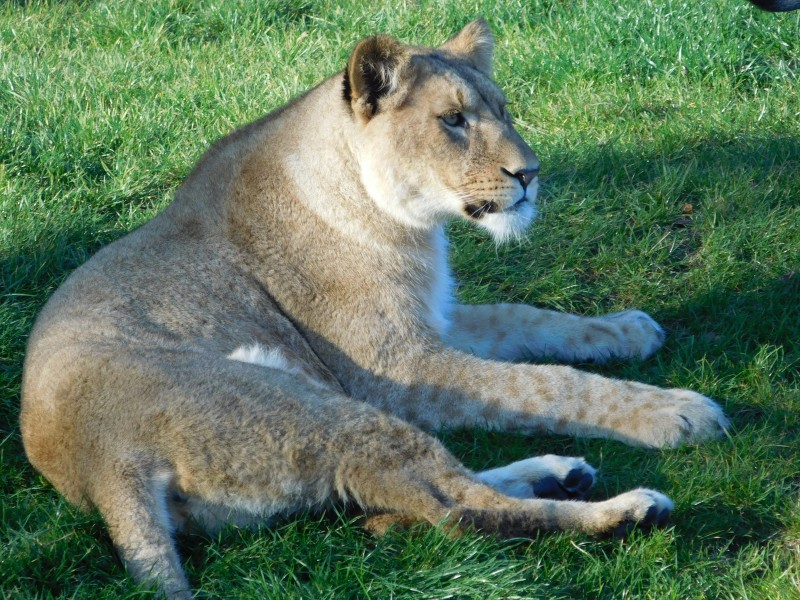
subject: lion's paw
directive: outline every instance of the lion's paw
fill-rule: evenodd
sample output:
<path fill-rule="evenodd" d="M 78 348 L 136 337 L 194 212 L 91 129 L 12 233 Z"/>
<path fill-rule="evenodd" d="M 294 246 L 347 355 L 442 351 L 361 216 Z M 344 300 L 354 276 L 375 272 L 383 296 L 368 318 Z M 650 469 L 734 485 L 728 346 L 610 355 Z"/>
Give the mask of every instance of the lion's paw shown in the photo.
<path fill-rule="evenodd" d="M 506 495 L 519 498 L 545 498 L 559 500 L 584 498 L 596 480 L 596 470 L 582 458 L 551 455 L 545 455 L 515 462 L 505 466 L 476 474 L 478 479 Z"/>
<path fill-rule="evenodd" d="M 721 407 L 711 399 L 692 391 L 679 389 L 664 390 L 671 395 L 673 400 L 659 406 L 649 415 L 646 444 L 655 447 L 677 447 L 684 444 L 698 442 L 719 437 L 727 431 L 730 424 Z"/>
<path fill-rule="evenodd" d="M 647 314 L 638 310 L 628 310 L 603 316 L 598 319 L 604 326 L 611 326 L 614 333 L 614 339 L 607 342 L 606 354 L 605 358 L 634 358 L 645 359 L 652 355 L 664 344 L 666 337 L 666 332 L 660 325 Z"/>
<path fill-rule="evenodd" d="M 660 527 L 665 524 L 674 507 L 672 501 L 662 493 L 650 489 L 640 488 L 619 495 L 606 501 L 596 504 L 596 532 L 602 534 L 608 534 L 618 537 L 623 537 L 629 533 L 635 528 L 645 531 L 653 527 Z"/>

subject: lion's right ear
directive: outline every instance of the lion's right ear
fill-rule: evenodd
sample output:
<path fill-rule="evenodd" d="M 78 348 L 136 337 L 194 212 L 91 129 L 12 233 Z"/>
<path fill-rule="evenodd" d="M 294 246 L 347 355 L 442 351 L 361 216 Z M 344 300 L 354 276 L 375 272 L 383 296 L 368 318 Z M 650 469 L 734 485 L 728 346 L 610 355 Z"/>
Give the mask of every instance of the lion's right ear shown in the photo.
<path fill-rule="evenodd" d="M 397 89 L 401 67 L 405 54 L 402 46 L 393 38 L 386 36 L 374 36 L 362 40 L 353 51 L 347 65 L 344 78 L 344 96 L 358 116 L 366 120 L 371 119 L 378 111 L 380 99 Z"/>

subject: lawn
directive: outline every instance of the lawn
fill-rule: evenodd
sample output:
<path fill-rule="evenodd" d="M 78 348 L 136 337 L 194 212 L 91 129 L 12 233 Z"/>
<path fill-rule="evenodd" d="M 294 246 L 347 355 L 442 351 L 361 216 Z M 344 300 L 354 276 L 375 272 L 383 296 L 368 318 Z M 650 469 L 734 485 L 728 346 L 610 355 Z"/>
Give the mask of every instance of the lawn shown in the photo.
<path fill-rule="evenodd" d="M 266 0 L 65 2 L 5 2 L 0 7 L 0 597 L 120 598 L 144 595 L 125 575 L 98 515 L 79 513 L 27 464 L 17 425 L 24 346 L 36 313 L 59 283 L 97 249 L 148 220 L 168 203 L 174 190 L 212 140 L 273 109 L 344 66 L 349 51 L 362 36 L 383 31 L 408 42 L 437 44 L 475 16 L 485 16 L 497 34 L 496 78 L 508 95 L 518 129 L 542 159 L 540 216 L 525 241 L 497 248 L 485 235 L 463 223 L 452 224 L 452 260 L 464 302 L 516 301 L 587 315 L 635 307 L 647 311 L 671 331 L 666 347 L 651 360 L 593 368 L 606 374 L 667 386 L 689 387 L 718 399 L 732 419 L 731 436 L 701 446 L 651 452 L 608 441 L 555 437 L 529 438 L 482 431 L 442 432 L 445 443 L 472 468 L 483 468 L 542 453 L 583 455 L 602 470 L 594 500 L 641 485 L 661 489 L 676 502 L 669 528 L 623 540 L 596 539 L 576 534 L 537 535 L 533 540 L 500 540 L 471 535 L 455 540 L 432 528 L 396 531 L 378 540 L 363 532 L 351 513 L 299 515 L 258 531 L 229 530 L 216 537 L 183 537 L 179 542 L 191 583 L 207 598 L 538 598 L 767 599 L 800 598 L 800 13 L 763 14 L 743 0 L 595 0 L 466 1 L 462 2 Z"/>

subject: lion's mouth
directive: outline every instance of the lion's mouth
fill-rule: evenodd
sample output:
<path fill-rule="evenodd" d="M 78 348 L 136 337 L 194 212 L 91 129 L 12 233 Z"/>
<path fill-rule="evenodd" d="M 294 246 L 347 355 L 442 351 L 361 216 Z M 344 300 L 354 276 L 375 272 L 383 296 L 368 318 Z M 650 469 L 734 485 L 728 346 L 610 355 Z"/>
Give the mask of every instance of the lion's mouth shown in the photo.
<path fill-rule="evenodd" d="M 465 206 L 465 211 L 470 218 L 479 219 L 485 215 L 500 212 L 514 212 L 520 209 L 528 200 L 527 195 L 524 195 L 511 205 L 501 211 L 499 205 L 493 201 L 467 203 Z"/>
<path fill-rule="evenodd" d="M 483 215 L 497 212 L 499 207 L 494 201 L 488 201 L 484 202 L 477 202 L 467 203 L 465 206 L 465 211 L 469 217 L 476 219 L 480 219 Z"/>
<path fill-rule="evenodd" d="M 519 209 L 524 203 L 528 202 L 528 199 L 526 195 L 524 195 L 506 210 L 511 211 L 515 211 Z"/>

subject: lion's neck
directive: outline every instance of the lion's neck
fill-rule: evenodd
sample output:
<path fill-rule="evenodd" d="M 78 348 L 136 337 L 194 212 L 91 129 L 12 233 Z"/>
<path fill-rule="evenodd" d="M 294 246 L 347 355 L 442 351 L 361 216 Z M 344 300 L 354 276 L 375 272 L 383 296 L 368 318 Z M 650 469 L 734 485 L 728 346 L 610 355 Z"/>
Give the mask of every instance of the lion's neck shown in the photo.
<path fill-rule="evenodd" d="M 363 169 L 351 143 L 360 134 L 357 123 L 352 119 L 347 106 L 341 99 L 341 82 L 338 76 L 330 79 L 302 100 L 297 109 L 302 111 L 304 126 L 298 130 L 295 126 L 292 132 L 294 142 L 291 149 L 282 159 L 282 166 L 297 192 L 295 201 L 345 238 L 363 244 L 418 245 L 421 239 L 428 239 L 433 232 L 430 228 L 421 230 L 381 210 L 370 195 L 364 180 Z"/>
<path fill-rule="evenodd" d="M 355 128 L 340 97 L 340 82 L 334 77 L 274 116 L 270 116 L 234 137 L 207 160 L 212 177 L 194 182 L 187 192 L 197 190 L 207 194 L 218 208 L 207 223 L 241 250 L 256 277 L 277 295 L 285 256 L 294 256 L 291 277 L 309 282 L 311 289 L 341 285 L 342 272 L 371 279 L 375 289 L 390 289 L 378 281 L 383 275 L 370 269 L 367 265 L 384 265 L 386 276 L 395 278 L 393 286 L 402 279 L 409 296 L 418 299 L 426 321 L 440 333 L 446 330 L 453 286 L 447 265 L 447 243 L 441 227 L 420 228 L 405 224 L 378 208 L 362 183 L 360 166 L 349 144 Z M 198 206 L 195 194 L 191 205 Z"/>

